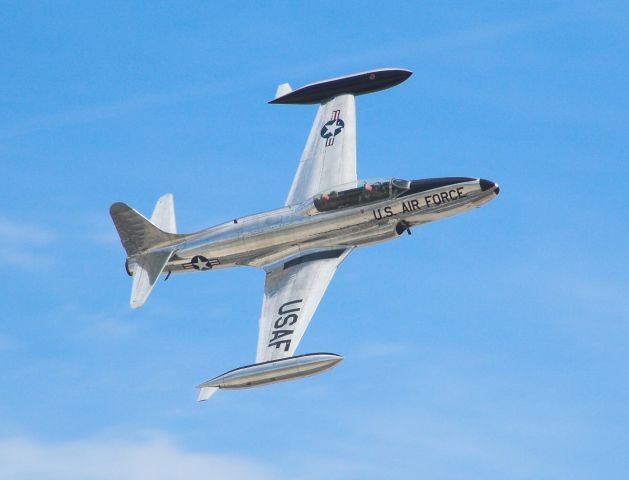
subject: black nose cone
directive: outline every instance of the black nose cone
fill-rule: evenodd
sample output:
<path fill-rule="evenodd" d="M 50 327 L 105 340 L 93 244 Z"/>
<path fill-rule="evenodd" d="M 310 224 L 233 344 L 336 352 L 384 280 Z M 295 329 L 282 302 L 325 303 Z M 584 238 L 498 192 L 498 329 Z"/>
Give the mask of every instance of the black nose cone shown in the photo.
<path fill-rule="evenodd" d="M 482 191 L 486 191 L 494 188 L 497 185 L 493 182 L 485 179 L 481 179 L 479 180 L 480 186 Z"/>
<path fill-rule="evenodd" d="M 500 191 L 500 187 L 496 183 L 489 180 L 483 179 L 479 179 L 479 182 L 481 189 L 483 192 L 487 191 L 491 191 L 495 194 L 493 195 L 498 195 Z"/>

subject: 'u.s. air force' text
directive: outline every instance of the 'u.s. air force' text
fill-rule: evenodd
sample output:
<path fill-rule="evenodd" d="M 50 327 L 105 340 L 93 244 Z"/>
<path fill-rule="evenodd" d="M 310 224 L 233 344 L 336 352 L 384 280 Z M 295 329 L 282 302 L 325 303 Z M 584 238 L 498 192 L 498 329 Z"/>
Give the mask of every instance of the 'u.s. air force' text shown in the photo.
<path fill-rule="evenodd" d="M 383 218 L 415 211 L 419 210 L 423 208 L 442 205 L 459 199 L 465 197 L 462 186 L 457 188 L 448 190 L 429 195 L 424 196 L 423 199 L 412 199 L 404 202 L 400 205 L 373 209 L 372 213 L 375 219 L 378 220 Z"/>

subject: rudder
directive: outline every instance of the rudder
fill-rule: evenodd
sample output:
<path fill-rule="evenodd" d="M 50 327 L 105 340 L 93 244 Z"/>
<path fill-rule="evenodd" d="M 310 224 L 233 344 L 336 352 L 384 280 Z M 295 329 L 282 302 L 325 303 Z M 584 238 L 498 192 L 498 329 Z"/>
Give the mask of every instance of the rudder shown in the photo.
<path fill-rule="evenodd" d="M 174 199 L 172 194 L 169 193 L 162 196 L 157 202 L 150 220 L 154 225 L 163 231 L 169 233 L 177 233 L 176 224 L 174 205 Z"/>

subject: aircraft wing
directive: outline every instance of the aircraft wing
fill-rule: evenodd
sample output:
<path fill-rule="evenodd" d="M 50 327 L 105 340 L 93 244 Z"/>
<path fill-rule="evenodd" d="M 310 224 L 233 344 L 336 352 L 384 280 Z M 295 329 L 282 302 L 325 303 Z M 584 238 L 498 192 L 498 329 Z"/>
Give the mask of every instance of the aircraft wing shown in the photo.
<path fill-rule="evenodd" d="M 279 264 L 267 271 L 263 304 L 259 325 L 259 333 L 256 363 L 285 358 L 293 355 L 337 268 L 350 252 L 351 248 L 345 249 L 339 249 L 318 251 L 301 256 Z"/>
<path fill-rule="evenodd" d="M 316 194 L 331 187 L 356 180 L 356 122 L 355 97 L 351 94 L 342 94 L 326 101 L 320 105 L 312 127 L 285 205 L 293 205 L 306 200 Z"/>

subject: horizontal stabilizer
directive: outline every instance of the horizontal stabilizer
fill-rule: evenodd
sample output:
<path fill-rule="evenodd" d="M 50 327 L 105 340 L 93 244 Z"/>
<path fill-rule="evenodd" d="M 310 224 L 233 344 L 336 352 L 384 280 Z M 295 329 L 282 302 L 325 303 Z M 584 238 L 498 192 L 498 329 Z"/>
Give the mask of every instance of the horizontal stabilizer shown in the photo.
<path fill-rule="evenodd" d="M 175 250 L 171 250 L 150 252 L 143 255 L 138 256 L 136 265 L 133 272 L 133 279 L 130 304 L 133 309 L 141 307 L 147 300 L 159 277 Z"/>
<path fill-rule="evenodd" d="M 122 243 L 129 257 L 139 254 L 146 250 L 155 248 L 177 239 L 181 237 L 176 234 L 167 232 L 162 230 L 137 211 L 122 202 L 118 202 L 113 204 L 110 208 L 110 214 L 120 237 Z M 163 207 L 160 207 L 160 201 L 155 209 L 160 211 L 160 218 Z M 174 214 L 173 212 L 172 221 L 174 227 Z M 165 205 L 169 204 L 166 200 Z"/>
<path fill-rule="evenodd" d="M 275 104 L 314 104 L 321 103 L 329 99 L 343 94 L 360 95 L 374 92 L 392 87 L 402 82 L 412 75 L 411 71 L 403 69 L 378 69 L 367 72 L 317 82 L 279 96 L 282 86 L 278 87 L 276 98 L 268 103 Z"/>

